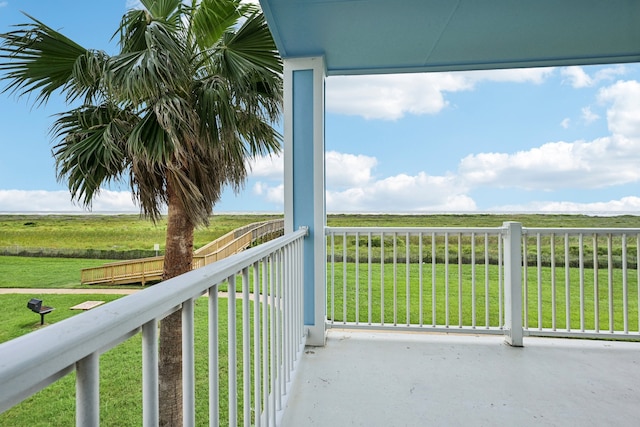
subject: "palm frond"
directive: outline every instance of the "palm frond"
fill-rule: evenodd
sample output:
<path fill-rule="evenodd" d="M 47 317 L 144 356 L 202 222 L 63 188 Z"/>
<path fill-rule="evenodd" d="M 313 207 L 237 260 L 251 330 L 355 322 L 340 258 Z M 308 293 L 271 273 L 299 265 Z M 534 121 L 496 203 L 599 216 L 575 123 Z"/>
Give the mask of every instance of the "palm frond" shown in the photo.
<path fill-rule="evenodd" d="M 109 87 L 124 100 L 136 104 L 152 102 L 163 94 L 168 89 L 187 91 L 192 79 L 188 53 L 184 49 L 184 45 L 180 37 L 170 32 L 168 28 L 158 22 L 152 22 L 145 27 L 145 45 L 144 49 L 124 53 L 113 58 L 110 64 Z"/>
<path fill-rule="evenodd" d="M 16 30 L 1 34 L 0 58 L 4 60 L 0 65 L 0 71 L 5 72 L 1 79 L 9 82 L 4 90 L 21 96 L 33 93 L 37 105 L 47 102 L 52 93 L 58 90 L 66 94 L 68 100 L 73 100 L 79 93 L 84 93 L 79 82 L 73 83 L 74 71 L 78 58 L 86 57 L 87 50 L 70 39 L 27 14 L 26 16 L 34 22 L 14 26 Z"/>
<path fill-rule="evenodd" d="M 216 0 L 201 0 L 193 11 L 190 29 L 192 35 L 201 50 L 205 50 L 214 46 L 220 39 L 224 33 L 236 25 L 243 15 L 243 9 L 239 0 L 228 0 L 224 1 Z"/>
<path fill-rule="evenodd" d="M 89 208 L 93 199 L 103 184 L 119 180 L 127 169 L 128 163 L 124 143 L 137 117 L 112 105 L 104 104 L 99 106 L 86 106 L 60 114 L 53 127 L 53 132 L 55 137 L 61 138 L 61 142 L 54 146 L 53 153 L 56 160 L 58 179 L 67 181 L 73 199 L 80 201 Z"/>
<path fill-rule="evenodd" d="M 246 20 L 238 30 L 232 33 L 227 33 L 223 40 L 224 51 L 231 58 L 255 70 L 268 70 L 274 73 L 281 74 L 283 70 L 282 62 L 263 14 L 260 12 L 256 12 L 248 16 Z"/>

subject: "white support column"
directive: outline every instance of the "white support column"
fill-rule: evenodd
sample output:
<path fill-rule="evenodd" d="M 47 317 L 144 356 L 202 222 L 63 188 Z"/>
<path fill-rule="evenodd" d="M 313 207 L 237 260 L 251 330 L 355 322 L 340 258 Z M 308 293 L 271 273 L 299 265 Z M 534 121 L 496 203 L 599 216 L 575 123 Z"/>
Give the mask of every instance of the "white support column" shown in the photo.
<path fill-rule="evenodd" d="M 505 316 L 505 340 L 510 346 L 523 347 L 522 290 L 522 253 L 521 249 L 522 239 L 522 224 L 515 222 L 506 222 L 503 224 L 506 230 L 504 249 L 504 266 L 505 270 L 504 274 L 505 280 L 504 292 Z"/>
<path fill-rule="evenodd" d="M 302 226 L 309 226 L 309 236 L 305 239 L 304 256 L 304 322 L 309 328 L 308 344 L 322 346 L 325 342 L 326 296 L 326 262 L 324 232 L 326 221 L 325 195 L 324 128 L 325 65 L 323 57 L 288 59 L 284 60 L 284 154 L 285 232 L 292 232 Z"/>

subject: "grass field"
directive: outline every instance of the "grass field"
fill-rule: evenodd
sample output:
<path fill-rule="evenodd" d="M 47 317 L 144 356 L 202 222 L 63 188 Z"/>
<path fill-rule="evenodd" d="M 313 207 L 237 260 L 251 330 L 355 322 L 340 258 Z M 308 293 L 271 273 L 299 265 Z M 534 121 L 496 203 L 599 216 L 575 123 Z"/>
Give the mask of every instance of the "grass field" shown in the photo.
<path fill-rule="evenodd" d="M 155 243 L 159 243 L 162 251 L 167 224 L 164 220 L 155 225 L 151 222 L 134 215 L 0 215 L 0 247 L 26 247 L 60 249 L 127 250 L 152 250 Z M 640 228 L 640 216 L 597 217 L 580 215 L 502 215 L 494 214 L 448 215 L 364 215 L 347 214 L 343 215 L 328 215 L 328 226 L 432 227 L 496 227 L 507 221 L 520 221 L 527 227 L 617 227 Z M 194 247 L 198 248 L 234 229 L 253 222 L 281 218 L 276 215 L 214 215 L 211 220 L 209 227 L 197 230 L 194 236 Z"/>
<path fill-rule="evenodd" d="M 113 248 L 125 250 L 152 246 L 155 242 L 163 243 L 164 228 L 129 215 L 112 217 L 98 216 L 0 216 L 0 247 L 13 245 L 60 248 Z M 328 220 L 329 226 L 390 226 L 468 227 L 498 226 L 508 220 L 520 221 L 527 227 L 621 227 L 640 228 L 640 217 L 591 217 L 575 215 L 432 215 L 426 216 L 374 215 L 332 215 Z M 139 334 L 101 356 L 101 410 L 102 426 L 138 425 L 141 419 L 140 386 L 141 343 Z M 64 288 L 79 286 L 79 269 L 102 264 L 106 260 L 11 257 L 0 257 L 0 287 L 41 287 Z M 0 416 L 0 426 L 29 426 L 73 425 L 75 409 L 74 377 L 73 373 L 43 390 Z M 485 307 L 484 289 L 478 289 L 475 308 L 470 302 L 471 284 L 466 266 L 463 270 L 461 294 L 455 270 L 449 279 L 451 288 L 447 299 L 440 286 L 436 291 L 436 323 L 445 323 L 448 310 L 450 324 L 469 323 L 474 313 L 479 326 L 484 325 Z M 384 299 L 379 285 L 373 290 L 372 321 L 379 321 L 382 311 L 388 323 L 406 321 L 407 288 L 402 267 L 394 285 L 390 268 L 385 271 Z M 29 295 L 0 295 L 0 303 L 3 309 L 0 313 L 0 343 L 39 328 L 39 317 L 26 308 Z M 207 394 L 206 305 L 199 299 L 196 303 L 196 379 L 197 425 L 207 425 Z M 338 264 L 336 268 L 336 286 L 329 291 L 329 298 L 335 296 L 335 305 L 328 308 L 337 322 L 345 318 L 352 322 L 356 317 L 356 290 L 354 281 L 348 278 L 345 294 L 341 274 L 345 268 L 349 277 L 354 277 L 355 263 Z M 426 324 L 432 319 L 432 289 L 427 281 L 420 289 L 418 268 L 424 268 L 423 275 L 430 278 L 430 267 L 414 265 L 410 271 L 409 300 L 412 321 L 417 321 L 422 294 L 422 316 Z M 86 300 L 114 300 L 116 296 L 88 295 L 47 295 L 43 300 L 57 309 L 46 317 L 48 325 L 79 313 L 68 308 Z M 212 230 L 199 230 L 197 239 L 200 246 L 237 227 L 260 220 L 275 217 L 237 216 L 215 216 L 212 221 Z M 529 327 L 537 326 L 537 289 L 532 286 L 528 288 Z M 369 316 L 365 286 L 358 285 L 358 315 L 362 322 Z M 491 285 L 489 291 L 490 325 L 497 324 L 497 285 Z M 544 327 L 548 327 L 551 318 L 550 289 L 542 291 Z M 556 308 L 559 329 L 564 326 L 564 286 L 555 290 L 561 301 Z M 225 366 L 226 318 L 220 316 L 221 366 Z M 637 321 L 637 282 L 630 286 L 631 316 Z M 579 305 L 580 286 L 572 281 L 570 289 L 572 307 Z M 600 326 L 605 329 L 609 320 L 606 306 L 600 306 Z M 528 270 L 530 284 L 536 282 L 536 271 Z M 579 325 L 580 318 L 571 314 L 572 327 Z M 616 288 L 614 294 L 616 305 L 620 298 L 620 290 Z M 374 271 L 373 282 L 380 282 L 380 273 Z M 586 289 L 586 301 L 593 301 L 593 295 Z M 226 387 L 222 387 L 220 399 L 225 402 Z M 619 326 L 620 314 L 615 312 L 614 323 Z M 586 320 L 587 326 L 594 324 L 592 315 Z M 437 283 L 444 282 L 444 277 L 439 272 Z M 481 277 L 485 272 L 479 268 L 476 274 Z M 606 286 L 602 286 L 599 292 L 606 292 Z M 365 278 L 365 272 L 360 270 L 360 277 Z M 488 273 L 492 276 L 498 274 L 492 270 Z M 459 306 L 459 294 L 464 304 Z M 384 311 L 379 303 L 384 300 Z M 545 280 L 549 273 L 544 269 Z M 226 312 L 221 305 L 220 313 Z"/>
<path fill-rule="evenodd" d="M 118 427 L 140 425 L 142 420 L 141 369 L 141 335 L 139 334 L 101 355 L 100 361 L 101 425 Z M 6 427 L 23 426 L 45 427 L 56 426 L 70 426 L 75 424 L 75 373 L 72 373 L 34 395 L 0 415 L 0 426 Z M 196 359 L 196 425 L 203 426 L 208 425 L 208 356 L 206 339 L 207 331 L 206 298 L 200 298 L 195 303 Z M 25 306 L 30 296 L 24 295 L 9 294 L 0 296 L 0 306 L 4 307 L 0 314 L 0 343 L 41 327 L 39 323 L 39 316 L 29 311 Z M 46 303 L 57 308 L 45 317 L 48 325 L 79 313 L 68 308 L 87 300 L 111 301 L 119 297 L 108 295 L 46 295 Z M 221 314 L 219 318 L 220 353 L 221 379 L 220 402 L 226 404 L 226 368 L 227 319 Z M 219 313 L 226 313 L 227 300 L 220 300 Z M 242 358 L 237 361 L 241 370 Z M 222 417 L 221 426 L 227 421 Z M 242 311 L 238 302 L 238 312 Z"/>
<path fill-rule="evenodd" d="M 165 219 L 155 224 L 136 215 L 0 215 L 0 247 L 10 248 L 14 247 L 29 248 L 99 250 L 129 251 L 134 250 L 153 250 L 155 244 L 159 244 L 162 252 L 165 243 L 166 223 Z M 273 215 L 217 215 L 212 218 L 208 227 L 199 229 L 194 233 L 194 245 L 196 249 L 237 228 L 249 223 L 278 218 Z"/>
<path fill-rule="evenodd" d="M 412 324 L 459 326 L 500 327 L 499 312 L 500 297 L 497 266 L 490 265 L 487 274 L 489 282 L 485 289 L 485 266 L 476 266 L 474 284 L 471 265 L 452 265 L 448 277 L 442 265 L 437 265 L 434 283 L 431 264 L 413 264 L 409 266 L 409 281 L 404 263 L 395 270 L 395 282 L 393 265 L 386 265 L 383 282 L 380 264 L 373 265 L 370 277 L 367 264 L 359 265 L 357 283 L 355 263 L 337 263 L 328 272 L 328 317 L 338 323 L 345 321 L 349 322 L 397 324 L 401 325 Z M 567 289 L 564 282 L 564 267 L 556 270 L 557 282 L 555 290 L 555 325 L 554 320 L 553 291 L 551 284 L 551 269 L 542 267 L 541 272 L 541 288 L 539 294 L 537 284 L 537 269 L 527 269 L 527 313 L 529 328 L 567 328 Z M 606 269 L 600 269 L 598 276 L 598 325 L 600 330 L 608 330 L 611 322 L 614 330 L 623 330 L 623 295 L 621 270 L 614 270 L 610 300 Z M 585 285 L 581 293 L 579 275 L 570 274 L 569 290 L 569 326 L 574 330 L 579 328 L 582 322 L 587 330 L 595 329 L 594 279 L 592 270 L 586 270 L 584 277 Z M 638 283 L 636 274 L 630 274 L 627 295 L 629 307 L 629 330 L 638 332 Z M 581 295 L 584 301 L 584 316 L 580 310 Z M 540 301 L 542 316 L 539 323 L 538 301 Z M 371 305 L 369 305 L 369 278 L 371 283 Z M 613 317 L 609 311 L 610 301 L 613 308 Z M 420 284 L 420 269 L 423 280 Z"/>
<path fill-rule="evenodd" d="M 100 266 L 110 260 L 101 260 L 74 258 L 22 257 L 5 256 L 0 258 L 0 288 L 91 288 L 80 284 L 80 269 Z"/>

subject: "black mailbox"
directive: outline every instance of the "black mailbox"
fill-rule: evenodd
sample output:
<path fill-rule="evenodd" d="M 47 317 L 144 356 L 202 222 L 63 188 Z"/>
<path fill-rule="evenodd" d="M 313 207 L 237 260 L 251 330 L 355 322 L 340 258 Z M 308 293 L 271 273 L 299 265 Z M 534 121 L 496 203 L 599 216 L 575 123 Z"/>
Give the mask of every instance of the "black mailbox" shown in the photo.
<path fill-rule="evenodd" d="M 34 298 L 30 299 L 27 305 L 28 308 L 33 311 L 37 313 L 41 311 L 42 304 L 42 300 Z"/>

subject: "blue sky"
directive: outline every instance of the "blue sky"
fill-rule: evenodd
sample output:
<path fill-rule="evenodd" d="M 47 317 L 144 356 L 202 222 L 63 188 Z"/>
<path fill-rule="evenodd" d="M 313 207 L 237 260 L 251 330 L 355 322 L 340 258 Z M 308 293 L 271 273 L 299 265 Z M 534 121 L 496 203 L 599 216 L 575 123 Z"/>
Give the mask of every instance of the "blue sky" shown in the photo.
<path fill-rule="evenodd" d="M 476 72 L 352 77 L 332 77 L 327 80 L 326 152 L 327 176 L 327 207 L 330 212 L 471 212 L 482 211 L 587 212 L 640 212 L 640 65 L 636 64 Z M 69 108 L 59 99 L 52 99 L 46 108 L 34 108 L 31 101 L 6 94 L 0 95 L 0 211 L 80 211 L 71 203 L 66 184 L 56 180 L 49 130 L 54 114 Z M 134 2 L 122 0 L 95 2 L 73 0 L 0 0 L 0 32 L 9 31 L 10 25 L 26 21 L 19 11 L 25 11 L 87 47 L 115 52 L 115 43 L 108 43 L 123 13 Z M 283 211 L 282 159 L 277 157 L 253 160 L 251 177 L 240 196 L 227 191 L 214 211 L 260 211 L 279 212 Z M 106 188 L 94 204 L 94 211 L 137 211 L 125 186 Z"/>

